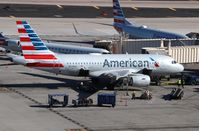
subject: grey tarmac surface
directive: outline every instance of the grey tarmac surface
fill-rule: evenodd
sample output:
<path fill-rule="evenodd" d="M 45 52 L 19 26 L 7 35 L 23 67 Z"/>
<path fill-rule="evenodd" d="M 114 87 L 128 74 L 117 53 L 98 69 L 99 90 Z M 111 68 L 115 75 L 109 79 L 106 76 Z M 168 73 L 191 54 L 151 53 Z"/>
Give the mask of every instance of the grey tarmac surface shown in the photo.
<path fill-rule="evenodd" d="M 140 0 L 134 1 L 126 0 L 120 0 L 123 7 L 144 7 L 167 8 L 198 8 L 199 1 L 195 0 L 189 1 L 191 0 L 153 0 L 155 1 L 147 0 Z M 85 6 L 112 6 L 112 0 L 55 0 L 57 1 L 53 0 L 18 0 L 12 1 L 14 0 L 1 0 L 0 3 L 5 4 L 31 4 L 50 5 L 66 5 Z"/>
<path fill-rule="evenodd" d="M 32 4 L 10 4 L 6 3 L 8 4 L 0 4 L 0 17 L 24 17 L 45 18 L 112 18 L 113 16 L 113 12 L 112 3 L 110 3 L 109 7 L 105 6 L 87 5 L 88 6 L 76 5 L 60 5 L 58 4 L 52 5 Z M 136 7 L 137 6 L 123 7 L 123 5 L 122 5 L 125 16 L 130 18 L 141 17 L 147 18 L 151 18 L 178 17 L 199 17 L 199 8 L 197 7 L 193 8 L 191 7 L 187 8 L 167 7 Z M 195 3 L 195 5 L 198 5 L 199 3 Z"/>
<path fill-rule="evenodd" d="M 88 107 L 80 107 L 76 108 L 72 107 L 61 108 L 53 108 L 51 109 L 47 108 L 47 95 L 50 93 L 67 93 L 69 96 L 69 106 L 71 103 L 72 99 L 76 99 L 81 96 L 88 96 L 94 100 L 94 104 L 96 104 L 97 93 L 93 94 L 78 91 L 74 89 L 80 81 L 82 81 L 86 79 L 52 74 L 37 70 L 28 68 L 18 65 L 14 65 L 12 66 L 0 66 L 0 102 L 1 106 L 0 111 L 0 131 L 7 131 L 65 131 L 66 129 L 86 127 L 98 131 L 113 131 L 117 130 L 128 131 L 136 130 L 153 131 L 155 130 L 174 131 L 180 130 L 185 131 L 189 130 L 197 131 L 199 128 L 199 86 L 185 86 L 185 97 L 181 100 L 174 100 L 170 101 L 162 99 L 163 95 L 169 94 L 173 86 L 150 86 L 149 89 L 153 92 L 153 96 L 152 100 L 131 100 L 129 96 L 125 96 L 126 92 L 118 91 L 117 94 L 117 104 L 115 108 L 109 107 L 98 107 L 94 106 Z M 8 63 L 10 61 L 6 61 L 6 57 L 1 55 L 0 58 L 0 65 Z M 136 95 L 139 96 L 141 92 L 137 90 Z"/>
<path fill-rule="evenodd" d="M 112 26 L 103 25 L 106 24 L 111 25 L 114 19 L 104 18 L 88 19 L 84 18 L 80 19 L 81 18 L 61 18 L 57 19 L 53 18 L 12 18 L 0 17 L 0 32 L 3 32 L 4 35 L 19 37 L 18 36 L 15 20 L 27 20 L 30 24 L 35 30 L 38 34 L 40 36 L 43 38 L 49 38 L 54 39 L 56 38 L 61 39 L 72 40 L 77 39 L 82 37 L 84 36 L 78 37 L 80 36 L 75 33 L 73 26 L 74 23 L 77 29 L 80 34 L 87 35 L 83 38 L 90 37 L 94 37 L 105 36 L 103 37 L 112 36 L 117 38 L 118 34 Z M 169 31 L 178 33 L 185 34 L 192 32 L 199 32 L 199 19 L 198 17 L 196 18 L 130 18 L 129 21 L 137 23 L 139 25 L 146 25 L 151 28 L 154 28 Z"/>

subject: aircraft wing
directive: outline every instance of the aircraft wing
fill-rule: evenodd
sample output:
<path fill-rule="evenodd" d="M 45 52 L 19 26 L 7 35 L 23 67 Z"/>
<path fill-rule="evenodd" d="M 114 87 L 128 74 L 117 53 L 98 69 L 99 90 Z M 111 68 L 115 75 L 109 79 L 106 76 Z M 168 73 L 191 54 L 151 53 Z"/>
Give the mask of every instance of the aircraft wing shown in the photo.
<path fill-rule="evenodd" d="M 127 77 L 128 75 L 132 75 L 137 73 L 141 71 L 142 70 L 132 69 L 119 69 L 117 70 L 112 70 L 98 71 L 91 72 L 90 75 L 92 77 L 103 77 L 101 76 L 115 77 L 116 79 L 117 80 L 121 78 Z"/>

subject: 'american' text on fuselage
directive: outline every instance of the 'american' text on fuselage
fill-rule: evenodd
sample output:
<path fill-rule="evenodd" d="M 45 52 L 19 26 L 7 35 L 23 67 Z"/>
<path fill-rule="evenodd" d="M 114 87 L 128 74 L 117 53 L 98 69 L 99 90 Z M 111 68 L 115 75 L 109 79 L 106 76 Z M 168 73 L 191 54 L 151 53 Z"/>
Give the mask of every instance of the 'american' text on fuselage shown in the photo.
<path fill-rule="evenodd" d="M 103 67 L 149 67 L 149 61 L 145 60 L 144 61 L 138 60 L 130 60 L 132 59 L 126 60 L 119 60 L 121 61 L 115 60 L 109 60 L 105 59 L 103 63 Z"/>

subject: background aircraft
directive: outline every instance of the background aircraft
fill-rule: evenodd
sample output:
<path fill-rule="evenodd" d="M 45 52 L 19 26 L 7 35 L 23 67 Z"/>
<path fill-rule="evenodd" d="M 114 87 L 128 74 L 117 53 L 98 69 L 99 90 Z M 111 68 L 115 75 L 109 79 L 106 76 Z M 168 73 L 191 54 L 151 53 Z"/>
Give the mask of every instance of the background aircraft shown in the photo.
<path fill-rule="evenodd" d="M 45 43 L 49 50 L 50 50 L 57 53 L 70 54 L 85 54 L 94 53 L 107 54 L 111 53 L 109 51 L 104 49 L 98 48 L 87 47 L 72 45 L 63 44 L 53 43 Z M 14 39 L 10 39 L 6 37 L 4 37 L 1 33 L 0 36 L 0 47 L 4 48 L 8 51 L 22 52 L 21 51 L 21 49 L 19 40 Z"/>
<path fill-rule="evenodd" d="M 130 37 L 128 38 L 143 39 L 155 39 L 159 38 L 172 39 L 184 39 L 189 38 L 185 35 L 183 35 L 175 33 L 164 31 L 163 31 L 156 29 L 148 28 L 148 27 L 144 25 L 140 26 L 130 22 L 125 18 L 122 8 L 121 9 L 119 0 L 113 0 L 113 9 L 114 21 L 113 25 L 116 30 L 120 33 L 124 33 L 128 35 Z"/>
<path fill-rule="evenodd" d="M 23 56 L 19 56 L 11 54 L 7 55 L 12 58 L 15 62 L 29 67 L 38 69 L 54 73 L 59 74 L 74 76 L 88 76 L 92 78 L 96 82 L 108 83 L 110 88 L 114 86 L 119 80 L 125 77 L 130 77 L 130 83 L 135 86 L 148 86 L 150 83 L 150 79 L 149 74 L 170 74 L 180 72 L 184 69 L 182 65 L 175 62 L 174 59 L 168 56 L 157 55 L 141 54 L 132 55 L 124 54 L 97 55 L 83 55 L 73 54 L 75 55 L 56 54 L 49 50 L 26 21 L 17 21 L 17 25 L 20 36 L 20 42 L 23 54 Z"/>

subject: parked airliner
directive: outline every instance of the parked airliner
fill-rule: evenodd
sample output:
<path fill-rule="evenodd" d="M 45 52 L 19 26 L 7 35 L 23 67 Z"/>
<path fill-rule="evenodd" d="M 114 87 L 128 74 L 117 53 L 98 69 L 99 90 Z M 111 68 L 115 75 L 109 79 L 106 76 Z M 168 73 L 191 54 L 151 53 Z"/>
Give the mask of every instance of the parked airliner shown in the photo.
<path fill-rule="evenodd" d="M 148 86 L 150 83 L 150 79 L 149 74 L 171 74 L 181 72 L 184 70 L 183 66 L 175 61 L 174 59 L 168 56 L 161 55 L 143 54 L 110 54 L 106 55 L 106 54 L 102 55 L 86 54 L 78 55 L 80 54 L 57 54 L 49 50 L 46 46 L 41 40 L 35 32 L 26 21 L 16 21 L 17 25 L 20 36 L 20 42 L 23 54 L 23 56 L 19 56 L 11 54 L 7 55 L 12 58 L 15 63 L 21 64 L 25 66 L 58 74 L 73 76 L 88 76 L 92 78 L 96 82 L 101 80 L 107 80 L 107 78 L 114 78 L 108 83 L 113 86 L 117 81 L 125 77 L 129 77 L 132 85 L 137 86 Z"/>
<path fill-rule="evenodd" d="M 105 54 L 109 54 L 111 53 L 107 50 L 98 48 L 87 47 L 72 45 L 63 44 L 53 43 L 45 43 L 45 44 L 48 48 L 50 50 L 57 53 L 70 54 L 83 54 L 96 53 Z M 19 40 L 13 39 L 12 39 L 5 37 L 1 34 L 0 35 L 0 47 L 1 47 L 7 50 L 8 51 L 9 51 L 21 52 L 20 43 L 19 45 Z"/>
<path fill-rule="evenodd" d="M 120 4 L 119 0 L 113 0 L 113 11 L 114 21 L 113 25 L 116 30 L 120 33 L 124 33 L 128 35 L 130 38 L 141 39 L 156 39 L 160 38 L 171 39 L 184 39 L 189 38 L 185 35 L 179 34 L 178 33 L 174 33 L 166 31 L 164 31 L 156 29 L 148 28 L 148 27 L 144 25 L 140 26 L 134 23 L 129 22 L 125 17 L 122 9 L 120 5 Z"/>

